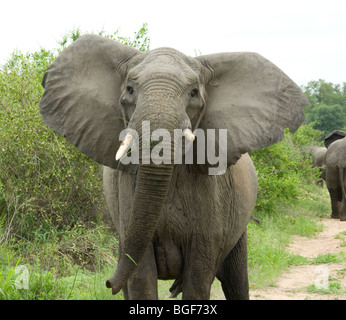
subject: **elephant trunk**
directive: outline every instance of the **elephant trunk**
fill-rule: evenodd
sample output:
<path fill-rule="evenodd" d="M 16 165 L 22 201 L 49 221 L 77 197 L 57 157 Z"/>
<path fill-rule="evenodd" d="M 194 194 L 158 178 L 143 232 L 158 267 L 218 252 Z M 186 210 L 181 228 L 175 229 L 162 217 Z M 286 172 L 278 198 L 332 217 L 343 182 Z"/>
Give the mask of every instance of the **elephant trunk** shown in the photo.
<path fill-rule="evenodd" d="M 112 288 L 112 293 L 115 294 L 121 290 L 126 284 L 130 276 L 132 275 L 143 256 L 148 246 L 154 235 L 155 229 L 167 197 L 173 172 L 174 166 L 172 162 L 168 163 L 155 164 L 158 156 L 151 155 L 149 160 L 146 153 L 141 160 L 138 169 L 136 187 L 131 209 L 130 216 L 123 243 L 121 247 L 118 266 L 116 272 L 107 280 L 106 285 L 108 288 Z M 153 144 L 144 134 L 143 130 L 151 130 L 158 129 L 163 120 L 158 122 L 157 119 L 141 117 L 141 120 L 135 126 L 139 135 L 140 144 L 139 149 L 139 154 L 142 155 L 142 147 L 150 145 L 149 149 L 153 148 Z M 172 152 L 174 148 L 172 144 L 167 141 L 162 144 L 165 148 L 169 148 Z M 144 129 L 139 125 L 146 121 L 151 124 L 151 129 L 148 128 Z M 169 127 L 173 131 L 172 125 L 165 128 Z M 124 142 L 126 147 L 126 136 Z"/>
<path fill-rule="evenodd" d="M 141 165 L 138 171 L 137 184 L 128 228 L 125 237 L 125 241 L 121 251 L 121 254 L 116 272 L 107 280 L 106 285 L 108 288 L 112 288 L 112 293 L 116 294 L 126 285 L 127 281 L 134 271 L 145 252 L 149 243 L 152 239 L 155 231 L 156 225 L 164 205 L 168 192 L 173 171 L 173 165 L 162 165 L 158 166 L 152 165 Z"/>

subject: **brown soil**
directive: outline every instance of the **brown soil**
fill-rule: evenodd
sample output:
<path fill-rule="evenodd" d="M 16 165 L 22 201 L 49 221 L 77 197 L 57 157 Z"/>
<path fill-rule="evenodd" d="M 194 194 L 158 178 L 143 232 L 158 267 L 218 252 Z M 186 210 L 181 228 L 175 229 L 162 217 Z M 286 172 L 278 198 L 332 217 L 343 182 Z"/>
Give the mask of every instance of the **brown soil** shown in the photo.
<path fill-rule="evenodd" d="M 341 263 L 333 263 L 318 265 L 314 265 L 292 266 L 276 280 L 275 286 L 257 290 L 250 290 L 250 300 L 302 300 L 306 299 L 317 300 L 324 300 L 337 299 L 342 300 L 346 299 L 346 293 L 338 294 L 334 294 L 327 290 L 328 294 L 316 293 L 311 293 L 307 291 L 307 286 L 314 285 L 321 286 L 330 283 L 331 281 L 339 283 L 344 290 L 346 287 L 346 262 Z M 346 241 L 334 238 L 340 233 L 346 231 L 346 222 L 332 219 L 325 219 L 321 222 L 324 226 L 323 231 L 312 238 L 308 238 L 296 236 L 292 244 L 288 246 L 287 250 L 292 253 L 311 258 L 325 254 L 338 253 L 342 251 L 346 251 L 346 247 L 341 243 Z"/>

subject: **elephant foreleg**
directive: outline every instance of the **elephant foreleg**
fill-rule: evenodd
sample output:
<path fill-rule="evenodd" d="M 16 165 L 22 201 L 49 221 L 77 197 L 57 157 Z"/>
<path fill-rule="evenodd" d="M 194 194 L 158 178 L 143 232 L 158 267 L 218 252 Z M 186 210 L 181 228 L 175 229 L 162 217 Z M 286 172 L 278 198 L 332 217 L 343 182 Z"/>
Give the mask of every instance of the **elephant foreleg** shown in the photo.
<path fill-rule="evenodd" d="M 212 250 L 207 242 L 203 242 L 200 238 L 196 237 L 190 244 L 190 246 L 185 254 L 185 262 L 181 286 L 182 290 L 182 300 L 209 300 L 211 287 L 215 276 L 215 258 L 210 255 L 206 255 L 205 252 L 212 252 Z"/>
<path fill-rule="evenodd" d="M 247 259 L 247 236 L 245 232 L 223 262 L 217 274 L 217 278 L 221 281 L 223 291 L 225 296 L 227 300 L 249 300 L 249 286 L 248 282 Z"/>

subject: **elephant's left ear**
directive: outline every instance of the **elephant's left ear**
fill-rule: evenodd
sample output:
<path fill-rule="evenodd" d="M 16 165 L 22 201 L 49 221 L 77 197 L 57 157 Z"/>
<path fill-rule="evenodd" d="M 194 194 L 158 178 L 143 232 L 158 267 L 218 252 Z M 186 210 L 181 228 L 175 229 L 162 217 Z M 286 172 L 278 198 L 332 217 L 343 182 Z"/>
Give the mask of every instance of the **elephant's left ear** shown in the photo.
<path fill-rule="evenodd" d="M 310 104 L 301 90 L 292 80 L 273 64 L 261 56 L 255 53 L 222 53 L 196 57 L 207 68 L 210 79 L 206 87 L 208 97 L 205 115 L 200 124 L 201 129 L 227 129 L 227 161 L 228 165 L 234 164 L 244 153 L 271 145 L 283 139 L 284 135 L 284 128 L 289 128 L 292 133 L 304 122 L 302 107 Z"/>
<path fill-rule="evenodd" d="M 40 112 L 46 124 L 65 137 L 81 151 L 94 160 L 109 167 L 117 168 L 118 164 L 115 160 L 115 155 L 120 145 L 119 134 L 124 128 L 124 122 L 119 101 L 123 83 L 127 70 L 135 60 L 145 55 L 136 49 L 97 35 L 84 35 L 66 48 L 50 66 L 44 76 L 42 84 L 45 89 L 43 96 L 40 102 Z"/>

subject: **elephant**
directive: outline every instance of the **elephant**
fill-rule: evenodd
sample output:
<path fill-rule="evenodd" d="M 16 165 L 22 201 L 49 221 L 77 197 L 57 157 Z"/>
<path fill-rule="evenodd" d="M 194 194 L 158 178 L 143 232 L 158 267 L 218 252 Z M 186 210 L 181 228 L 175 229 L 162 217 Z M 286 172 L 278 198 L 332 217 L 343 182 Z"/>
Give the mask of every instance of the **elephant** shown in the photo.
<path fill-rule="evenodd" d="M 123 290 L 125 299 L 158 299 L 157 279 L 175 280 L 171 290 L 173 297 L 182 291 L 182 299 L 209 299 L 211 286 L 216 276 L 220 280 L 226 299 L 250 299 L 247 266 L 247 227 L 257 199 L 257 178 L 256 171 L 248 152 L 271 145 L 283 139 L 285 127 L 294 133 L 304 120 L 303 107 L 309 103 L 299 87 L 279 68 L 259 54 L 250 52 L 219 53 L 190 57 L 172 48 L 159 48 L 144 52 L 109 39 L 93 34 L 82 36 L 65 49 L 48 68 L 42 80 L 44 91 L 39 107 L 44 122 L 72 143 L 83 153 L 104 166 L 103 179 L 105 197 L 119 240 L 117 271 L 105 282 L 114 295 Z M 175 160 L 180 151 L 182 161 Z M 218 149 L 219 157 L 214 157 Z"/>
<path fill-rule="evenodd" d="M 340 219 L 340 221 L 346 221 L 346 194 L 345 190 L 346 176 L 346 136 L 340 139 L 333 142 L 329 145 L 325 156 L 326 172 L 326 184 L 330 195 L 332 211 L 331 218 L 336 219 Z M 339 204 L 341 201 L 341 207 Z"/>
<path fill-rule="evenodd" d="M 327 149 L 328 149 L 331 144 L 336 141 L 345 137 L 346 136 L 346 132 L 345 132 L 341 130 L 333 130 L 332 132 L 327 135 L 324 139 L 324 144 Z"/>
<path fill-rule="evenodd" d="M 313 146 L 311 150 L 311 154 L 313 162 L 311 166 L 313 168 L 319 168 L 320 172 L 320 176 L 318 177 L 322 180 L 320 180 L 316 183 L 321 186 L 323 186 L 323 180 L 326 180 L 325 163 L 325 156 L 327 149 L 326 147 L 317 146 Z"/>
<path fill-rule="evenodd" d="M 314 146 L 311 150 L 311 154 L 313 162 L 311 166 L 313 168 L 321 168 L 325 166 L 324 160 L 327 149 L 328 148 L 318 146 Z"/>

